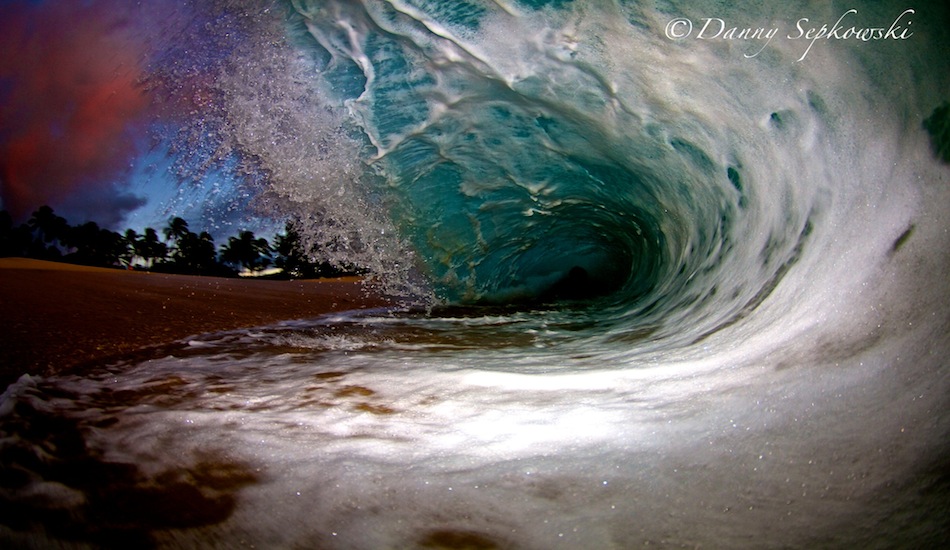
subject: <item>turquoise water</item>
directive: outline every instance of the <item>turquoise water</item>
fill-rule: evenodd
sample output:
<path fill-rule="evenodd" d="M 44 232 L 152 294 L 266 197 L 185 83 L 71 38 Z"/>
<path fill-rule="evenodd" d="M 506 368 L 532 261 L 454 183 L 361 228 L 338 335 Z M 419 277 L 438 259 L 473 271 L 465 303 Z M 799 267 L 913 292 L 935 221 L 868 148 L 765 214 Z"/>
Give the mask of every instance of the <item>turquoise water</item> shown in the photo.
<path fill-rule="evenodd" d="M 0 534 L 18 544 L 125 542 L 166 546 L 381 548 L 628 548 L 636 546 L 758 548 L 937 547 L 947 535 L 948 333 L 948 166 L 938 158 L 940 106 L 948 97 L 946 11 L 881 2 L 847 15 L 850 5 L 593 2 L 294 1 L 255 20 L 255 32 L 217 78 L 223 133 L 267 175 L 270 207 L 308 220 L 307 235 L 339 259 L 371 267 L 375 286 L 404 297 L 405 308 L 327 316 L 245 331 L 203 335 L 76 376 L 21 379 L 2 396 L 3 457 L 16 482 L 4 485 L 4 501 L 20 510 Z M 847 27 L 910 26 L 914 36 L 876 40 L 795 38 L 799 27 L 832 25 L 844 14 Z M 743 28 L 778 29 L 773 39 L 697 38 L 708 17 Z"/>

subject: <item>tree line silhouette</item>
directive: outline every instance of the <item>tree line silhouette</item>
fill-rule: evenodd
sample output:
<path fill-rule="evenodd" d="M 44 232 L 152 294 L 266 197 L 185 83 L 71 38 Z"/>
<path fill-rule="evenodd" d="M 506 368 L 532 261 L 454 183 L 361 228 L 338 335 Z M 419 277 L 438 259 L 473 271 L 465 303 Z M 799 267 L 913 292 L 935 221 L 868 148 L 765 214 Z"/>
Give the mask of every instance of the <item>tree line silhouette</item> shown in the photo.
<path fill-rule="evenodd" d="M 93 266 L 145 270 L 168 273 L 233 277 L 242 272 L 259 273 L 269 267 L 280 268 L 276 278 L 314 278 L 339 276 L 360 273 L 360 269 L 354 266 L 338 267 L 321 258 L 319 249 L 305 246 L 293 222 L 286 222 L 284 232 L 275 236 L 273 244 L 249 231 L 241 231 L 217 248 L 209 232 L 196 233 L 190 230 L 187 221 L 180 217 L 172 217 L 160 233 L 149 226 L 141 235 L 131 228 L 122 234 L 100 227 L 92 221 L 73 227 L 49 206 L 41 206 L 25 223 L 16 226 L 9 212 L 0 209 L 0 257 L 23 257 Z"/>

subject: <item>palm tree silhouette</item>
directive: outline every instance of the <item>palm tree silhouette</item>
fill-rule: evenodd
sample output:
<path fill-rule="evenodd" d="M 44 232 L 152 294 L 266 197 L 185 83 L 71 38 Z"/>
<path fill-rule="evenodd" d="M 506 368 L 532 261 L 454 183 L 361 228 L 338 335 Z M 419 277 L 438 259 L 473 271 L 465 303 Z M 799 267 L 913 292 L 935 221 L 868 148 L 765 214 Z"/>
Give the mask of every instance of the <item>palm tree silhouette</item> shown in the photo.
<path fill-rule="evenodd" d="M 28 220 L 27 225 L 38 234 L 37 236 L 41 238 L 47 243 L 62 240 L 68 232 L 69 227 L 65 218 L 56 215 L 50 206 L 44 205 L 33 212 L 32 217 Z"/>
<path fill-rule="evenodd" d="M 35 210 L 26 224 L 34 237 L 27 255 L 47 259 L 57 259 L 62 255 L 62 251 L 58 248 L 57 244 L 62 245 L 70 232 L 70 228 L 65 218 L 56 215 L 50 206 L 45 205 Z"/>
<path fill-rule="evenodd" d="M 196 274 L 206 274 L 216 271 L 218 266 L 216 249 L 212 236 L 207 232 L 203 232 L 199 235 L 189 231 L 183 236 L 178 241 L 174 256 L 176 264 L 181 271 Z"/>
<path fill-rule="evenodd" d="M 124 234 L 124 239 L 126 247 L 126 251 L 123 257 L 126 266 L 130 267 L 135 264 L 136 259 L 141 258 L 138 252 L 137 242 L 139 241 L 140 237 L 134 229 L 128 228 Z"/>
<path fill-rule="evenodd" d="M 241 266 L 247 270 L 256 271 L 267 267 L 271 261 L 271 248 L 266 239 L 262 238 L 256 238 L 252 231 L 241 231 L 238 237 L 230 237 L 227 244 L 223 245 L 221 249 L 221 258 L 223 262 Z"/>
<path fill-rule="evenodd" d="M 187 221 L 180 217 L 173 217 L 169 222 L 169 224 L 162 230 L 165 237 L 166 241 L 173 241 L 176 248 L 180 243 L 190 232 Z"/>
<path fill-rule="evenodd" d="M 156 259 L 164 260 L 166 258 L 168 249 L 167 245 L 159 239 L 155 229 L 148 227 L 142 237 L 135 242 L 136 255 L 142 257 L 146 264 L 146 269 L 151 269 Z"/>
<path fill-rule="evenodd" d="M 25 255 L 30 241 L 28 229 L 22 225 L 18 226 L 14 226 L 14 222 L 11 214 L 6 210 L 0 210 L 0 257 L 19 256 Z"/>

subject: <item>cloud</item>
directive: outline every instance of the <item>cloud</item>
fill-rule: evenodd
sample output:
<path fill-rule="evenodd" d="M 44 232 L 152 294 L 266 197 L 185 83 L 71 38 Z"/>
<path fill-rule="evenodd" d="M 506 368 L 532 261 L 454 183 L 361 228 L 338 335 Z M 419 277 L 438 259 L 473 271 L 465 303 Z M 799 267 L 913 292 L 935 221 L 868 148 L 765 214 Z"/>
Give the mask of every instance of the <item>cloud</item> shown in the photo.
<path fill-rule="evenodd" d="M 24 217 L 41 204 L 87 203 L 78 196 L 85 194 L 96 198 L 104 214 L 138 203 L 118 194 L 112 202 L 109 191 L 135 152 L 134 132 L 146 119 L 150 103 L 140 86 L 147 46 L 136 39 L 130 13 L 117 2 L 0 2 L 0 202 L 17 218 Z"/>

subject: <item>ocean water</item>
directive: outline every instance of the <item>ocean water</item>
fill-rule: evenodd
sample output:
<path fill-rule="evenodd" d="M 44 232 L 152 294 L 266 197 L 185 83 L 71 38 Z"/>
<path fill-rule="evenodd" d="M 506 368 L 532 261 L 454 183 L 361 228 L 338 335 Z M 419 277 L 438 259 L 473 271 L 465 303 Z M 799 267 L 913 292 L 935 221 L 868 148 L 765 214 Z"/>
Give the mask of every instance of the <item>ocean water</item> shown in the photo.
<path fill-rule="evenodd" d="M 294 1 L 255 11 L 231 2 L 216 7 L 247 12 L 246 34 L 214 84 L 221 102 L 213 121 L 233 152 L 252 158 L 267 184 L 269 207 L 298 216 L 310 238 L 344 261 L 369 266 L 376 288 L 401 296 L 405 307 L 329 315 L 234 332 L 201 335 L 75 375 L 21 378 L 0 399 L 3 516 L 0 537 L 10 545 L 317 548 L 938 548 L 950 537 L 950 396 L 949 167 L 938 153 L 947 143 L 949 11 L 894 2 L 745 4 L 611 1 Z M 832 38 L 813 38 L 838 24 Z"/>

